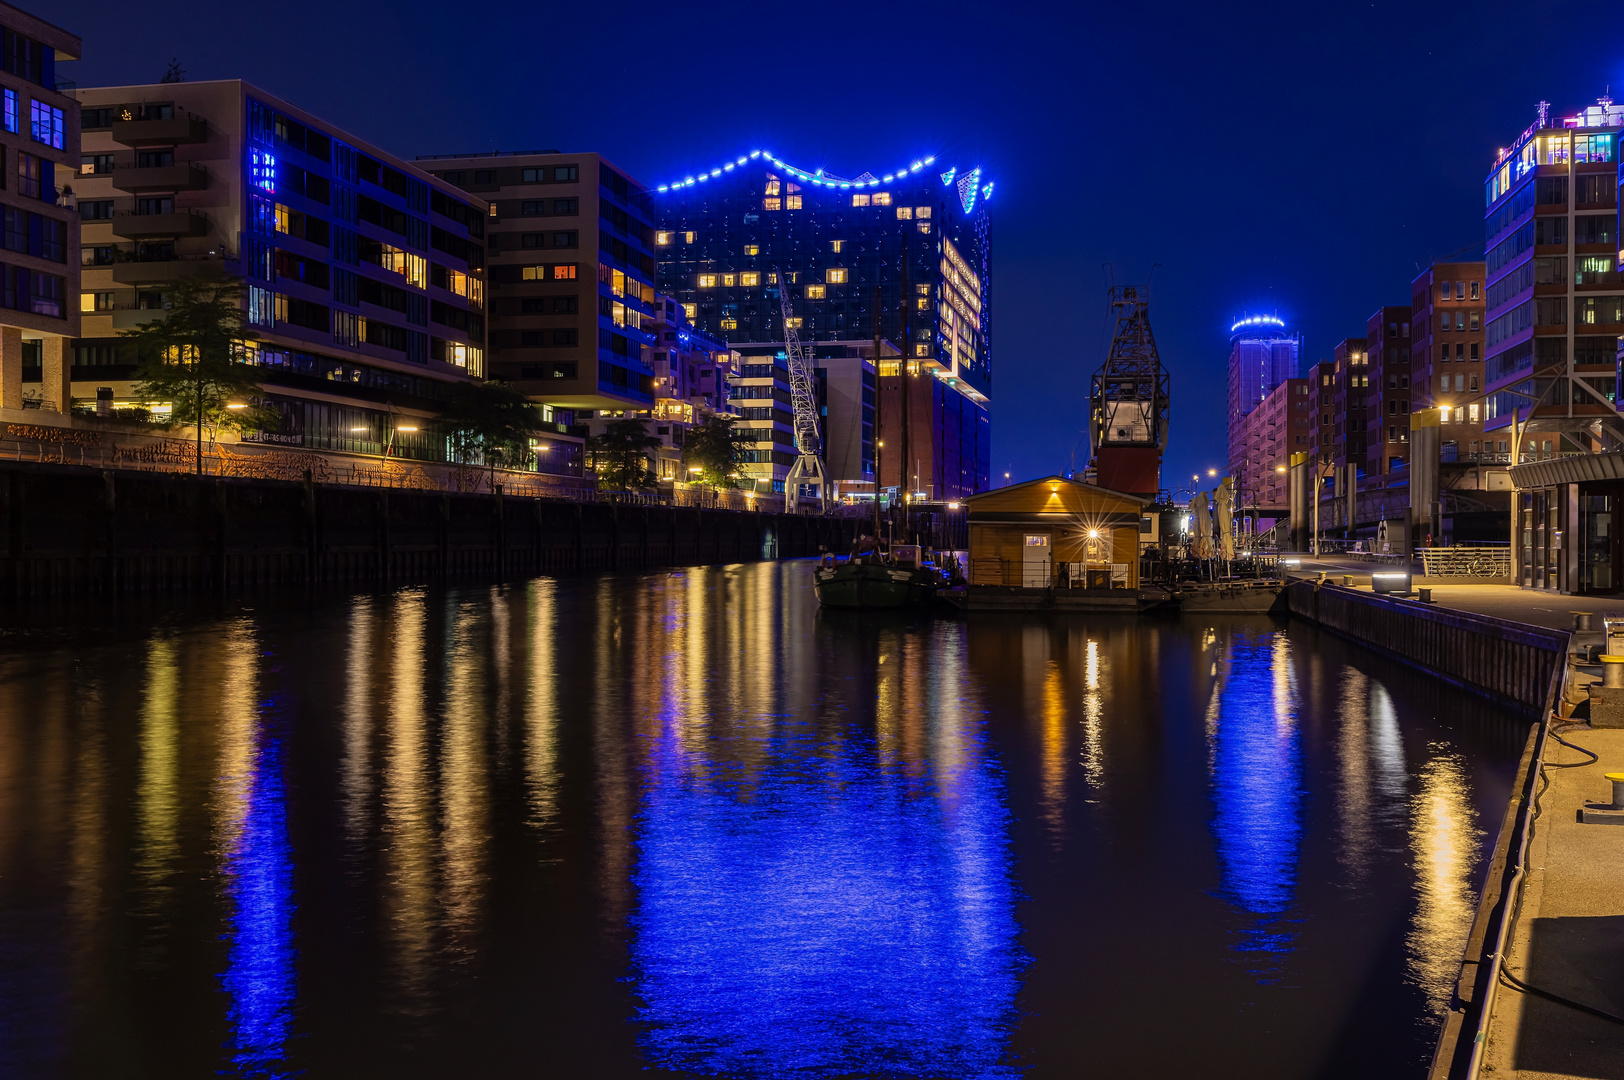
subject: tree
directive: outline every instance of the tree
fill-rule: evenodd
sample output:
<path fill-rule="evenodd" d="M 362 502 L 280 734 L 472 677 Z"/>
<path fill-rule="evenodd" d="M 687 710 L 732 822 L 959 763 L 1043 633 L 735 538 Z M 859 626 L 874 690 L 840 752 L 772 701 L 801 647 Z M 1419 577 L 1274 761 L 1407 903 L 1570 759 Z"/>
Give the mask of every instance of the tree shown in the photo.
<path fill-rule="evenodd" d="M 746 451 L 755 441 L 752 431 L 736 429 L 734 417 L 711 416 L 702 423 L 688 429 L 684 440 L 682 461 L 690 476 L 697 475 L 690 471 L 696 467 L 700 470 L 696 477 L 702 482 L 718 488 L 735 488 L 739 486 L 738 475 Z"/>
<path fill-rule="evenodd" d="M 481 457 L 494 469 L 497 458 L 510 467 L 528 466 L 531 456 L 530 440 L 539 429 L 539 416 L 535 407 L 523 393 L 503 381 L 455 383 L 441 420 L 454 461 L 468 465 Z"/>
<path fill-rule="evenodd" d="M 242 302 L 246 285 L 239 279 L 212 269 L 181 281 L 170 294 L 166 316 L 122 333 L 136 349 L 138 360 L 135 376 L 136 390 L 146 401 L 171 403 L 171 413 L 155 422 L 166 428 L 196 425 L 196 470 L 201 475 L 203 430 L 222 427 L 239 433 L 271 426 L 279 421 L 279 413 L 258 400 L 259 380 L 247 346 L 257 336 L 247 330 Z"/>
<path fill-rule="evenodd" d="M 611 490 L 636 490 L 646 486 L 654 479 L 650 461 L 650 451 L 662 446 L 660 438 L 649 435 L 644 422 L 636 419 L 622 419 L 609 424 L 603 434 L 588 439 L 586 448 L 589 459 L 601 482 Z"/>

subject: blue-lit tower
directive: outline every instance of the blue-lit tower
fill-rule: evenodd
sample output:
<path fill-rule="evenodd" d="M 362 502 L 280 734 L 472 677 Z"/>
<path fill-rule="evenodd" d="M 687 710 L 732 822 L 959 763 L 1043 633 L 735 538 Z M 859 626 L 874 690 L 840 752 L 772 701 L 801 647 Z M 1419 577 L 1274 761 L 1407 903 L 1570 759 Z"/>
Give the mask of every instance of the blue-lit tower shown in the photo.
<path fill-rule="evenodd" d="M 1276 386 L 1298 374 L 1302 342 L 1301 334 L 1288 329 L 1286 323 L 1276 315 L 1266 314 L 1241 318 L 1232 325 L 1228 374 L 1229 419 L 1228 428 L 1228 468 L 1231 475 L 1239 475 L 1244 464 L 1245 448 L 1245 419 Z"/>

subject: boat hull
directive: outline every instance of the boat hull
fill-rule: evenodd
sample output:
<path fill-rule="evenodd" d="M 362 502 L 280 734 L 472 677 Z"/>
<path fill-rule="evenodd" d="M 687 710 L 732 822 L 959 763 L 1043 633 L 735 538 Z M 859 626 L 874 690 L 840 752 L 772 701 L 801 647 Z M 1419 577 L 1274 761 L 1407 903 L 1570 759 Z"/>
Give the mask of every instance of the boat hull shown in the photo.
<path fill-rule="evenodd" d="M 815 572 L 814 587 L 820 605 L 832 608 L 859 609 L 878 609 L 916 607 L 928 604 L 935 598 L 940 586 L 940 576 L 928 570 L 906 570 L 878 564 L 848 563 L 831 568 L 820 568 Z"/>

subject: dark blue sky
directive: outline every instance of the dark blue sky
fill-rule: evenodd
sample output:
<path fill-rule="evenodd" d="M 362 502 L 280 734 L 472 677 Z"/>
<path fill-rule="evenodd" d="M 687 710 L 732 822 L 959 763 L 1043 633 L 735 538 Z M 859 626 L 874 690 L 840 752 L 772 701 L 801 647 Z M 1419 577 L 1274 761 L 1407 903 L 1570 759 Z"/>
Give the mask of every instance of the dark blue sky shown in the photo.
<path fill-rule="evenodd" d="M 1223 461 L 1227 328 L 1238 314 L 1276 311 L 1305 332 L 1307 362 L 1325 355 L 1381 304 L 1406 304 L 1418 265 L 1481 245 L 1481 184 L 1496 151 L 1531 122 L 1542 97 L 1560 114 L 1592 102 L 1610 84 L 1624 96 L 1624 44 L 1601 4 L 1548 0 L 1473 3 L 743 4 L 353 2 L 337 0 L 227 6 L 216 0 L 173 0 L 138 16 L 126 0 L 13 0 L 83 36 L 86 59 L 62 71 L 83 85 L 155 81 L 175 55 L 191 79 L 244 77 L 398 154 L 533 148 L 601 151 L 648 184 L 763 147 L 794 163 L 851 176 L 933 152 L 942 164 L 981 165 L 997 184 L 993 201 L 993 472 L 1022 478 L 1086 459 L 1086 387 L 1107 346 L 1106 263 L 1121 282 L 1144 282 L 1154 264 L 1152 319 L 1173 386 L 1172 430 L 1163 485 Z"/>

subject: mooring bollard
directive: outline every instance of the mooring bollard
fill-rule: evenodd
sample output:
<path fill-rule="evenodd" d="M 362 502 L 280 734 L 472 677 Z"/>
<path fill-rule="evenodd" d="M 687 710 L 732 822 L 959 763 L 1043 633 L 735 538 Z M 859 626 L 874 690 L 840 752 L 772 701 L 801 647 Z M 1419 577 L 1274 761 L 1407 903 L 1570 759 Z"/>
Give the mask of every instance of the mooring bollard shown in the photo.
<path fill-rule="evenodd" d="M 1575 630 L 1581 632 L 1586 632 L 1591 630 L 1591 623 L 1592 613 L 1584 611 L 1575 611 L 1571 613 L 1575 616 Z"/>
<path fill-rule="evenodd" d="M 1432 603 L 1431 592 L 1431 587 L 1418 587 L 1419 601 L 1424 604 L 1428 604 Z"/>
<path fill-rule="evenodd" d="M 1344 575 L 1342 583 L 1344 587 L 1350 588 L 1354 588 L 1354 579 L 1352 575 Z"/>
<path fill-rule="evenodd" d="M 1624 772 L 1605 773 L 1605 778 L 1611 782 L 1613 792 L 1611 809 L 1624 810 Z"/>
<path fill-rule="evenodd" d="M 1624 689 L 1624 655 L 1610 654 L 1601 654 L 1599 659 L 1603 667 L 1603 687 L 1613 689 Z"/>

